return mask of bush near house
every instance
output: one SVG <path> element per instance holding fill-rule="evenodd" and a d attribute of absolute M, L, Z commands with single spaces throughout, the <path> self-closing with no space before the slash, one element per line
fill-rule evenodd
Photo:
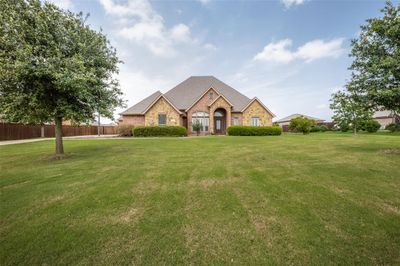
<path fill-rule="evenodd" d="M 133 135 L 133 130 L 134 126 L 132 125 L 121 125 L 117 127 L 117 134 L 120 136 L 125 137 L 129 137 Z"/>
<path fill-rule="evenodd" d="M 327 126 L 323 125 L 316 125 L 311 127 L 311 132 L 324 132 L 328 130 L 329 130 Z"/>
<path fill-rule="evenodd" d="M 370 133 L 372 133 L 376 132 L 380 129 L 380 125 L 377 121 L 373 120 L 366 120 L 362 125 L 362 130 L 366 131 Z"/>
<path fill-rule="evenodd" d="M 133 136 L 138 137 L 176 137 L 187 136 L 187 132 L 186 128 L 179 126 L 142 126 L 138 127 L 133 128 Z"/>
<path fill-rule="evenodd" d="M 391 131 L 389 132 L 393 132 L 400 131 L 400 125 L 398 124 L 392 123 L 388 125 L 385 127 L 385 129 Z"/>
<path fill-rule="evenodd" d="M 315 127 L 315 121 L 311 119 L 309 119 L 305 117 L 298 117 L 290 120 L 289 129 L 296 132 L 301 132 L 304 134 L 308 134 L 311 130 L 314 125 Z"/>
<path fill-rule="evenodd" d="M 227 129 L 228 135 L 235 136 L 261 136 L 276 135 L 280 135 L 282 134 L 282 130 L 280 127 L 276 126 L 232 126 Z"/>

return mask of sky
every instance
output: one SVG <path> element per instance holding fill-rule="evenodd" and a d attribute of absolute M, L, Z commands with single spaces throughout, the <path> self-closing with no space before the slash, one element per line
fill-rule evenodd
<path fill-rule="evenodd" d="M 57 6 L 76 12 L 89 13 L 88 24 L 95 30 L 103 30 L 122 61 L 118 78 L 128 107 L 134 104 L 158 90 L 164 93 L 190 76 L 212 75 L 251 98 L 257 96 L 276 116 L 275 120 L 296 113 L 304 114 L 324 119 L 331 120 L 332 112 L 329 108 L 329 100 L 332 93 L 342 88 L 351 75 L 348 68 L 352 61 L 349 56 L 351 39 L 356 38 L 360 31 L 360 26 L 369 18 L 381 16 L 380 10 L 384 5 L 384 0 L 280 0 L 260 1 L 196 0 L 188 1 L 110 0 L 52 0 Z M 115 119 L 121 111 L 125 108 L 116 110 Z"/>

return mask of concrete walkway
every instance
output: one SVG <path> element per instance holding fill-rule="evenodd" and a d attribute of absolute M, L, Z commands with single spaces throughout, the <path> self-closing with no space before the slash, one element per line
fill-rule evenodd
<path fill-rule="evenodd" d="M 18 144 L 35 142 L 47 140 L 53 140 L 56 138 L 33 138 L 35 139 L 30 139 L 12 140 L 0 141 L 0 146 L 3 145 L 7 145 Z M 114 138 L 119 136 L 117 135 L 99 135 L 101 136 L 95 135 L 85 135 L 81 136 L 75 136 L 63 137 L 64 140 L 73 139 L 97 139 Z"/>

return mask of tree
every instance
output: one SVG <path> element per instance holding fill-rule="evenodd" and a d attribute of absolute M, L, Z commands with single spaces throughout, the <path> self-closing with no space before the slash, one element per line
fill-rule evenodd
<path fill-rule="evenodd" d="M 394 6 L 389 0 L 382 10 L 383 16 L 379 18 L 368 19 L 366 24 L 361 26 L 361 32 L 357 39 L 352 40 L 352 47 L 351 56 L 355 58 L 349 69 L 352 70 L 352 77 L 347 87 L 351 92 L 365 96 L 369 101 L 372 108 L 379 109 L 388 109 L 400 114 L 400 5 Z"/>
<path fill-rule="evenodd" d="M 296 118 L 295 118 L 290 121 L 289 128 L 292 130 L 294 130 L 302 132 L 304 134 L 308 134 L 311 130 L 311 128 L 315 125 L 315 121 L 314 120 L 303 117 L 298 117 Z"/>
<path fill-rule="evenodd" d="M 331 103 L 330 107 L 334 113 L 333 119 L 337 125 L 342 129 L 340 130 L 351 128 L 355 135 L 360 128 L 361 130 L 361 126 L 364 122 L 372 119 L 372 112 L 365 97 L 352 93 L 340 91 L 332 95 Z"/>
<path fill-rule="evenodd" d="M 193 130 L 197 133 L 197 137 L 198 136 L 201 130 L 202 126 L 201 122 L 200 121 L 196 119 L 193 123 L 192 126 Z"/>
<path fill-rule="evenodd" d="M 5 119 L 12 122 L 35 123 L 55 123 L 56 147 L 56 157 L 60 158 L 64 153 L 62 138 L 62 120 L 69 120 L 75 123 L 88 123 L 95 120 L 95 112 L 112 119 L 114 109 L 118 106 L 122 106 L 121 92 L 118 82 L 113 76 L 118 73 L 118 60 L 115 49 L 111 47 L 104 34 L 90 29 L 82 13 L 76 14 L 62 10 L 52 4 L 38 0 L 0 0 L 1 11 L 0 26 L 0 112 Z"/>

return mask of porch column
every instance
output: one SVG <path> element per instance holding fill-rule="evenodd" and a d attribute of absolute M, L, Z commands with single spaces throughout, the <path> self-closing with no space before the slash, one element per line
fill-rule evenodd
<path fill-rule="evenodd" d="M 210 134 L 213 134 L 214 132 L 214 112 L 215 110 L 211 108 L 210 107 L 209 114 L 209 123 L 210 121 L 209 128 Z"/>

